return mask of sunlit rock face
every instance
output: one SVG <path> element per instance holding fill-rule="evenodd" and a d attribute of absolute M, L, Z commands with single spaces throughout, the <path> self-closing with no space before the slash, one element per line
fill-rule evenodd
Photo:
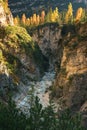
<path fill-rule="evenodd" d="M 14 25 L 14 23 L 13 23 L 13 17 L 10 11 L 8 8 L 8 7 L 5 1 L 4 3 L 2 3 L 0 2 L 0 24 L 1 26 L 5 26 L 9 24 L 9 25 Z M 5 4 L 6 4 L 6 5 Z M 6 7 L 5 6 L 6 6 Z"/>
<path fill-rule="evenodd" d="M 60 101 L 64 104 L 63 105 L 70 108 L 74 111 L 80 110 L 83 105 L 84 107 L 84 103 L 87 102 L 87 23 L 80 25 L 74 28 L 76 29 L 74 33 L 73 34 L 70 32 L 65 35 L 63 41 L 62 41 L 64 46 L 63 53 L 61 61 L 60 70 L 57 76 L 55 83 L 55 94 L 58 100 L 62 100 Z"/>
<path fill-rule="evenodd" d="M 6 101 L 9 92 L 15 92 L 20 91 L 19 89 L 23 87 L 21 86 L 25 86 L 24 90 L 23 88 L 21 92 L 21 93 L 25 93 L 25 89 L 26 89 L 30 82 L 31 81 L 35 81 L 40 80 L 40 79 L 44 73 L 44 71 L 47 71 L 49 66 L 49 62 L 47 58 L 44 57 L 42 53 L 38 46 L 32 39 L 25 29 L 21 27 L 15 26 L 4 26 L 0 27 L 0 64 L 0 93 L 5 99 Z M 4 94 L 4 90 L 6 90 L 5 92 Z"/>

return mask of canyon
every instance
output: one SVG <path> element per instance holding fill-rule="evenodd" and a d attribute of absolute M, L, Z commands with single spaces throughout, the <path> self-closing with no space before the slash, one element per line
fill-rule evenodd
<path fill-rule="evenodd" d="M 6 15 L 5 11 L 2 5 L 0 5 L 2 12 L 0 19 L 0 100 L 7 102 L 10 93 L 13 97 L 18 107 L 25 111 L 25 106 L 29 107 L 28 100 L 29 102 L 29 91 L 36 96 L 37 95 L 39 96 L 40 100 L 43 104 L 43 106 L 47 106 L 49 103 L 49 99 L 54 101 L 59 107 L 62 110 L 69 108 L 71 109 L 73 113 L 80 112 L 82 113 L 83 123 L 87 128 L 86 120 L 87 122 L 87 23 L 80 23 L 76 25 L 64 25 L 60 26 L 56 23 L 48 23 L 39 26 L 27 32 L 25 28 L 17 26 L 14 26 L 11 11 Z M 33 87 L 35 89 L 32 91 Z M 6 18 L 9 17 L 9 21 L 8 18 Z"/>

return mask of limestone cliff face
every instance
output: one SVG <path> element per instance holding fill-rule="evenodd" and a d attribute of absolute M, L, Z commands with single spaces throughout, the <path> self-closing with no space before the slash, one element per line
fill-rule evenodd
<path fill-rule="evenodd" d="M 15 92 L 12 90 L 16 90 L 15 91 L 23 86 L 25 86 L 29 85 L 30 81 L 35 81 L 40 79 L 40 78 L 43 74 L 48 68 L 49 64 L 46 58 L 42 55 L 41 51 L 38 46 L 32 39 L 25 29 L 21 27 L 15 26 L 6 26 L 0 28 L 0 96 L 5 97 L 5 95 L 11 91 L 11 92 Z"/>
<path fill-rule="evenodd" d="M 62 43 L 64 45 L 63 54 L 63 56 L 61 58 L 60 70 L 57 76 L 55 83 L 55 93 L 58 100 L 58 102 L 59 100 L 65 109 L 65 107 L 70 107 L 73 111 L 77 111 L 77 110 L 81 111 L 85 111 L 85 108 L 81 107 L 83 106 L 87 106 L 87 23 L 86 23 L 82 25 L 77 25 L 76 29 L 73 35 L 70 31 L 65 37 L 64 35 Z"/>
<path fill-rule="evenodd" d="M 60 49 L 62 45 L 62 43 L 61 45 L 59 41 L 61 38 L 61 29 L 57 23 L 51 23 L 49 24 L 42 25 L 37 28 L 36 27 L 36 31 L 35 29 L 32 36 L 33 38 L 33 40 L 37 42 L 43 54 L 49 59 L 49 62 L 52 66 L 52 64 L 54 65 L 55 63 L 61 61 L 59 60 L 60 58 L 59 54 L 61 54 L 61 49 Z"/>
<path fill-rule="evenodd" d="M 13 22 L 13 18 L 12 13 L 11 13 L 9 8 L 8 7 L 8 3 L 6 2 L 0 1 L 0 24 L 1 26 L 5 26 L 9 24 L 9 25 L 13 25 L 14 23 Z"/>

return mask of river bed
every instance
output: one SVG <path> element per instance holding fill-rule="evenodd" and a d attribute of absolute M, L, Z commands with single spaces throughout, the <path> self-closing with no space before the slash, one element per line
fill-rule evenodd
<path fill-rule="evenodd" d="M 30 99 L 31 95 L 36 96 L 38 96 L 40 100 L 40 103 L 44 106 L 42 107 L 47 107 L 49 104 L 49 96 L 50 90 L 49 92 L 49 87 L 52 86 L 53 83 L 55 78 L 55 72 L 53 71 L 49 71 L 51 72 L 45 72 L 45 73 L 41 80 L 36 82 L 30 82 L 30 85 L 26 86 L 22 84 L 21 85 L 19 92 L 15 94 L 15 96 L 13 98 L 18 108 L 20 108 L 22 111 L 27 112 L 29 110 L 30 106 Z"/>

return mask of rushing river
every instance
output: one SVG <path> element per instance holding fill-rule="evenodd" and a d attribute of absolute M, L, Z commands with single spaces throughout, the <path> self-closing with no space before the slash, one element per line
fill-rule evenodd
<path fill-rule="evenodd" d="M 49 104 L 49 95 L 50 91 L 48 89 L 52 84 L 54 80 L 55 76 L 55 72 L 53 71 L 49 72 L 45 72 L 45 74 L 40 81 L 34 82 L 30 82 L 30 85 L 26 86 L 23 86 L 23 84 L 21 85 L 19 93 L 15 93 L 17 94 L 13 97 L 17 105 L 17 107 L 26 112 L 27 110 L 28 108 L 29 110 L 30 104 L 30 96 L 31 92 L 32 92 L 34 96 L 38 96 L 40 100 L 40 102 L 43 106 L 44 107 L 48 106 Z"/>

